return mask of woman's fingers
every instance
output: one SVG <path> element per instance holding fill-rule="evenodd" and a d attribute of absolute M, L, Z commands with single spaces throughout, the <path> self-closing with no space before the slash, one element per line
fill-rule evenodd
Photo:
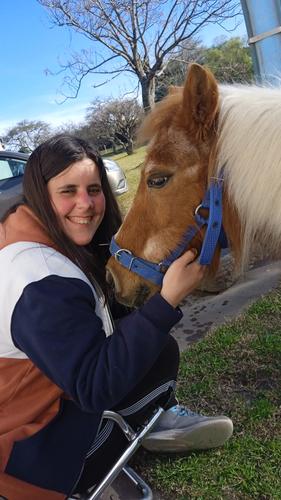
<path fill-rule="evenodd" d="M 202 266 L 199 262 L 195 261 L 197 251 L 192 249 L 186 252 L 174 262 L 167 271 L 164 277 L 161 291 L 161 295 L 172 305 L 175 306 L 179 304 L 183 298 L 194 290 L 198 285 L 204 276 L 206 270 L 206 266 Z"/>
<path fill-rule="evenodd" d="M 185 263 L 185 265 L 187 265 L 192 262 L 193 262 L 196 257 L 198 253 L 196 249 L 188 249 L 183 255 L 176 260 L 181 263 Z"/>

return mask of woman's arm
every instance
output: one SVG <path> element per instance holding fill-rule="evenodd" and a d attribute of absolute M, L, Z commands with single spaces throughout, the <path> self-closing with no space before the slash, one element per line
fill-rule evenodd
<path fill-rule="evenodd" d="M 181 312 L 170 305 L 158 293 L 142 307 L 119 321 L 112 336 L 106 337 L 100 319 L 95 312 L 95 302 L 92 290 L 84 281 L 74 278 L 67 278 L 51 275 L 26 286 L 14 309 L 11 326 L 12 336 L 15 345 L 26 354 L 43 373 L 59 386 L 85 410 L 100 412 L 117 404 L 138 382 L 151 367 L 167 340 L 167 334 L 182 316 Z"/>

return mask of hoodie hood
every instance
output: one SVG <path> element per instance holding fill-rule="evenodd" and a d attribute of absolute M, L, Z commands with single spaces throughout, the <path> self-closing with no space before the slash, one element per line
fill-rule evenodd
<path fill-rule="evenodd" d="M 18 242 L 28 241 L 31 242 L 37 242 L 49 246 L 54 247 L 54 244 L 46 233 L 43 225 L 30 208 L 25 205 L 20 205 L 14 213 L 10 214 L 4 222 L 0 226 L 0 250 L 9 245 Z"/>

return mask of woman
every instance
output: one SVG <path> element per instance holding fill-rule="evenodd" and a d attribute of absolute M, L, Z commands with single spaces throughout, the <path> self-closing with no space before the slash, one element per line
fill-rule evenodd
<path fill-rule="evenodd" d="M 112 299 L 105 283 L 105 264 L 108 257 L 108 243 L 120 224 L 118 207 L 110 189 L 103 163 L 87 143 L 75 137 L 59 135 L 40 145 L 29 158 L 24 175 L 22 204 L 4 218 L 0 243 L 0 265 L 1 273 L 0 296 L 2 308 L 0 323 L 0 350 L 1 354 L 0 377 L 1 410 L 0 423 L 0 495 L 14 499 L 58 499 L 75 492 L 83 491 L 101 478 L 123 450 L 125 439 L 114 425 L 108 423 L 100 427 L 101 416 L 105 409 L 117 410 L 126 417 L 132 426 L 137 426 L 156 404 L 162 404 L 166 410 L 146 442 L 147 449 L 172 451 L 219 446 L 232 434 L 232 422 L 226 417 L 203 417 L 178 406 L 173 392 L 178 369 L 179 355 L 177 344 L 169 332 L 182 316 L 177 304 L 201 281 L 205 269 L 194 261 L 194 253 L 189 251 L 177 260 L 166 273 L 161 292 L 150 299 L 144 306 L 119 320 L 113 330 L 107 303 Z"/>

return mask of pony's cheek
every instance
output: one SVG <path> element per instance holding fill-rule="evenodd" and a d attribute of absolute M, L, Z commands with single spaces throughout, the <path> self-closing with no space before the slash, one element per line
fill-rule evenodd
<path fill-rule="evenodd" d="M 163 248 L 166 246 L 162 244 L 165 242 L 161 242 L 161 236 L 157 234 L 147 239 L 146 244 L 145 242 L 142 254 L 143 258 L 152 262 L 160 262 L 163 258 Z"/>

